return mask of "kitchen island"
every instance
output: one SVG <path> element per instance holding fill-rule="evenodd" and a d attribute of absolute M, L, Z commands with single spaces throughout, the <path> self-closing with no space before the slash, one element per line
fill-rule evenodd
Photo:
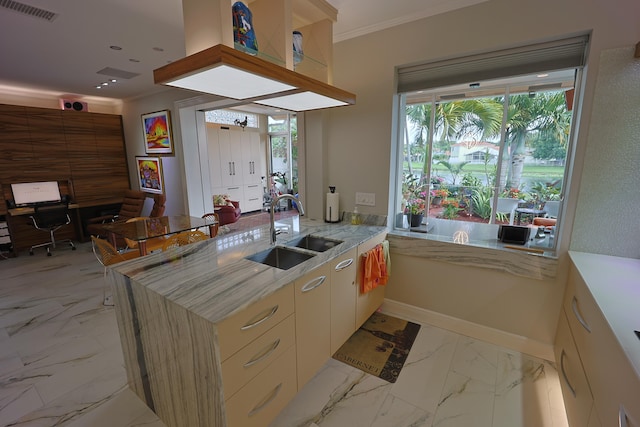
<path fill-rule="evenodd" d="M 350 329 L 356 330 L 364 314 L 376 309 L 384 296 L 384 287 L 365 294 L 358 293 L 357 265 L 361 255 L 386 238 L 386 228 L 381 226 L 334 224 L 294 217 L 277 223 L 289 232 L 278 237 L 278 247 L 305 234 L 343 241 L 324 252 L 313 252 L 311 258 L 287 270 L 278 269 L 245 258 L 270 247 L 268 226 L 228 235 L 125 262 L 110 270 L 108 276 L 112 285 L 129 386 L 168 426 L 265 426 L 304 384 L 315 365 L 305 366 L 307 360 L 300 360 L 296 343 L 310 341 L 299 335 L 304 328 L 319 346 L 312 352 L 330 357 L 336 343 L 323 347 L 328 331 L 344 326 L 330 323 L 332 313 L 329 289 L 348 292 L 341 302 L 353 299 Z M 326 308 L 305 325 L 299 324 L 306 316 L 296 316 L 296 307 L 300 304 Z M 346 266 L 352 276 L 346 278 L 340 269 Z M 326 293 L 312 296 L 325 287 Z"/>

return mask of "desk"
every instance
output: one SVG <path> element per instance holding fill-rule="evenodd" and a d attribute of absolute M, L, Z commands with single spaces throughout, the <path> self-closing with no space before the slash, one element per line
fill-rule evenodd
<path fill-rule="evenodd" d="M 178 216 L 166 216 L 154 218 L 149 218 L 141 221 L 106 223 L 102 226 L 109 235 L 109 239 L 115 248 L 116 236 L 120 236 L 137 242 L 141 257 L 147 254 L 146 241 L 153 238 L 166 236 L 211 225 L 213 223 L 202 218 L 180 215 Z"/>
<path fill-rule="evenodd" d="M 522 214 L 523 215 L 527 216 L 531 216 L 532 220 L 537 217 L 541 217 L 545 215 L 546 214 L 546 210 L 541 209 L 525 208 L 516 208 L 515 212 L 515 216 L 516 224 L 520 226 Z"/>
<path fill-rule="evenodd" d="M 33 245 L 45 242 L 46 233 L 39 231 L 34 228 L 29 218 L 34 212 L 33 207 L 21 207 L 7 209 L 6 219 L 10 234 L 13 248 L 12 256 L 17 256 L 20 250 L 29 248 Z M 83 237 L 82 226 L 80 218 L 80 205 L 76 203 L 69 203 L 69 215 L 72 221 L 69 225 L 65 226 L 56 233 L 56 239 L 69 239 L 77 241 L 82 241 Z"/>

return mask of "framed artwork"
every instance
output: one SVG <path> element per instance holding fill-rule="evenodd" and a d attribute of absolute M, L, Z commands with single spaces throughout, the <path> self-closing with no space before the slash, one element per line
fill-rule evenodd
<path fill-rule="evenodd" d="M 161 158 L 157 157 L 136 157 L 136 162 L 138 174 L 138 178 L 140 185 L 140 189 L 145 192 L 159 194 L 163 194 L 164 190 L 163 185 L 163 178 L 162 173 Z"/>
<path fill-rule="evenodd" d="M 174 150 L 171 125 L 170 112 L 169 110 L 154 112 L 141 115 L 145 142 L 145 152 L 148 154 L 173 154 Z"/>

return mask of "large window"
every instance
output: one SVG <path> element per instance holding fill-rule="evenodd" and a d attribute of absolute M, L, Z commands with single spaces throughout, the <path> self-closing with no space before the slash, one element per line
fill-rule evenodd
<path fill-rule="evenodd" d="M 462 228 L 477 236 L 496 237 L 494 224 L 540 225 L 540 245 L 545 248 L 554 247 L 555 241 L 550 237 L 559 225 L 567 171 L 567 161 L 571 138 L 573 96 L 575 92 L 575 77 L 580 70 L 570 69 L 489 81 L 474 82 L 400 94 L 399 122 L 404 126 L 402 142 L 398 144 L 398 155 L 401 165 L 398 176 L 396 228 L 453 237 Z"/>

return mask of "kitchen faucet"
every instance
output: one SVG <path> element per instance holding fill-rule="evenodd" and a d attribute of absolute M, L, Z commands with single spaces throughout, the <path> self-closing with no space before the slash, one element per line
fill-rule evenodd
<path fill-rule="evenodd" d="M 279 203 L 280 200 L 285 199 L 290 199 L 295 202 L 300 216 L 304 216 L 304 209 L 301 201 L 291 194 L 286 193 L 277 196 L 272 199 L 270 206 L 270 230 L 271 244 L 274 245 L 276 244 L 276 237 L 278 233 L 275 227 L 274 213 L 275 205 Z"/>

